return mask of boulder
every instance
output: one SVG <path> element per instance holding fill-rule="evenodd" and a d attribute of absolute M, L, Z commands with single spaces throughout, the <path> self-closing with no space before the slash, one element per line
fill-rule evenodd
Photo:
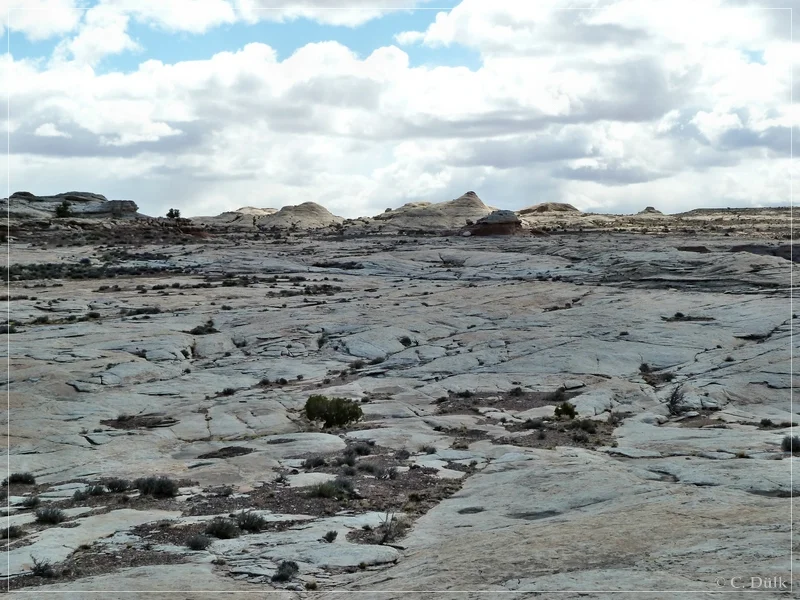
<path fill-rule="evenodd" d="M 32 219 L 50 219 L 55 217 L 57 208 L 65 201 L 70 204 L 69 209 L 73 218 L 128 218 L 138 216 L 138 207 L 135 202 L 127 200 L 108 200 L 105 196 L 88 192 L 78 192 L 74 191 L 62 193 L 51 196 L 37 196 L 29 192 L 23 191 L 12 193 L 9 199 L 0 199 L 0 210 L 11 218 Z"/>
<path fill-rule="evenodd" d="M 523 232 L 521 221 L 515 212 L 508 210 L 497 210 L 478 220 L 474 225 L 468 226 L 467 231 L 472 235 L 478 236 L 495 235 L 512 235 L 519 234 Z"/>

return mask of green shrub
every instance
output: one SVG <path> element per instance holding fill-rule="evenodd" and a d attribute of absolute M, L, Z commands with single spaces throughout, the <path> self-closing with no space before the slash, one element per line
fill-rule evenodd
<path fill-rule="evenodd" d="M 209 537 L 203 535 L 197 534 L 192 536 L 188 539 L 186 544 L 188 548 L 195 551 L 199 551 L 204 550 L 211 545 L 212 541 Z"/>
<path fill-rule="evenodd" d="M 33 475 L 29 472 L 22 473 L 13 473 L 4 481 L 4 485 L 9 484 L 16 484 L 35 485 L 35 479 Z"/>
<path fill-rule="evenodd" d="M 782 450 L 785 452 L 800 453 L 800 436 L 788 436 L 788 435 L 783 438 L 781 445 Z"/>
<path fill-rule="evenodd" d="M 0 531 L 0 540 L 7 540 L 16 539 L 22 536 L 24 532 L 22 528 L 18 526 L 13 525 Z"/>
<path fill-rule="evenodd" d="M 309 492 L 309 497 L 328 498 L 332 498 L 341 499 L 349 497 L 353 492 L 353 486 L 351 481 L 338 476 L 335 480 L 326 482 L 312 486 Z"/>
<path fill-rule="evenodd" d="M 568 419 L 573 419 L 577 414 L 574 405 L 566 401 L 564 401 L 554 409 L 554 414 L 556 418 L 566 417 Z"/>
<path fill-rule="evenodd" d="M 32 575 L 45 578 L 54 578 L 58 576 L 56 569 L 52 563 L 45 559 L 40 560 L 32 556 L 31 557 L 33 564 L 31 571 Z"/>
<path fill-rule="evenodd" d="M 322 457 L 318 456 L 316 457 L 311 457 L 306 459 L 303 464 L 303 468 L 308 469 L 313 469 L 319 467 L 326 466 L 326 460 Z"/>
<path fill-rule="evenodd" d="M 321 395 L 313 395 L 308 398 L 305 407 L 305 412 L 308 419 L 312 421 L 323 421 L 323 427 L 327 428 L 334 427 L 342 427 L 352 422 L 356 422 L 363 416 L 363 412 L 358 404 L 348 399 L 342 398 L 336 398 L 330 399 Z"/>
<path fill-rule="evenodd" d="M 207 534 L 222 539 L 231 539 L 240 536 L 240 531 L 235 522 L 230 519 L 222 517 L 216 517 L 207 524 L 205 532 Z"/>
<path fill-rule="evenodd" d="M 358 443 L 351 447 L 355 453 L 359 456 L 365 456 L 370 455 L 372 451 L 372 447 L 367 443 Z"/>
<path fill-rule="evenodd" d="M 35 508 L 39 506 L 41 502 L 39 497 L 34 495 L 35 496 L 27 496 L 21 503 L 22 508 L 30 509 Z"/>
<path fill-rule="evenodd" d="M 309 397 L 305 405 L 305 409 L 306 417 L 311 421 L 323 420 L 327 411 L 329 403 L 329 399 L 323 395 L 316 394 Z"/>
<path fill-rule="evenodd" d="M 130 481 L 126 479 L 118 478 L 113 478 L 104 482 L 109 491 L 113 493 L 118 493 L 126 491 L 130 488 Z"/>
<path fill-rule="evenodd" d="M 57 206 L 55 210 L 55 214 L 56 218 L 67 218 L 73 215 L 71 208 L 71 203 L 65 199 L 61 204 Z"/>
<path fill-rule="evenodd" d="M 247 531 L 254 532 L 260 531 L 266 527 L 268 523 L 266 519 L 251 511 L 237 513 L 236 521 L 240 529 Z"/>
<path fill-rule="evenodd" d="M 53 507 L 45 507 L 37 510 L 35 514 L 36 515 L 35 519 L 37 523 L 52 524 L 56 524 L 60 523 L 66 519 L 65 513 L 60 509 Z"/>
<path fill-rule="evenodd" d="M 323 537 L 323 538 L 326 542 L 331 543 L 338 537 L 338 532 L 336 531 L 328 531 Z"/>
<path fill-rule="evenodd" d="M 134 481 L 133 487 L 139 490 L 142 495 L 150 495 L 156 498 L 167 498 L 176 496 L 178 492 L 179 487 L 176 482 L 169 478 L 162 476 L 161 477 L 149 476 L 151 477 L 139 478 Z"/>
<path fill-rule="evenodd" d="M 299 571 L 299 567 L 295 561 L 282 561 L 279 566 L 277 572 L 271 577 L 272 581 L 281 582 L 289 582 Z"/>

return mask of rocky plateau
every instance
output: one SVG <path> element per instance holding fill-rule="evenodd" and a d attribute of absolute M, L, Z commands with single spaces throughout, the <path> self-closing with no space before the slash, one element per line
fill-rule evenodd
<path fill-rule="evenodd" d="M 647 209 L 636 215 L 591 214 L 550 202 L 513 212 L 488 207 L 473 191 L 449 202 L 410 204 L 370 218 L 344 219 L 311 202 L 279 210 L 248 207 L 214 217 L 179 219 L 145 217 L 135 205 L 72 191 L 59 196 L 12 195 L 2 208 L 7 218 L 6 364 L 8 477 L 5 483 L 7 561 L 0 561 L 0 575 L 8 592 L 53 593 L 59 598 L 208 598 L 211 591 L 242 599 L 264 591 L 276 598 L 340 598 L 341 594 L 386 599 L 450 598 L 630 598 L 717 597 L 734 578 L 778 578 L 792 584 L 792 517 L 800 487 L 791 475 L 800 451 L 792 393 L 800 383 L 792 364 L 796 318 L 792 295 L 793 246 L 790 209 L 700 209 L 674 216 Z M 344 425 L 309 420 L 305 403 L 314 395 L 351 400 L 361 414 Z M 57 218 L 55 210 L 69 196 L 73 214 Z M 793 597 L 789 587 L 768 590 L 768 597 Z"/>

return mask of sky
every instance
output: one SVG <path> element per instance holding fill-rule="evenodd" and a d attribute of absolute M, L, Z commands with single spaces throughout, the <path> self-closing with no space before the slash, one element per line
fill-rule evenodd
<path fill-rule="evenodd" d="M 792 137 L 797 138 L 799 76 L 793 77 L 800 42 L 792 42 L 792 23 L 800 23 L 800 0 L 535 0 L 0 0 L 0 28 L 7 110 L 0 116 L 9 147 L 0 167 L 8 174 L 7 194 L 22 190 L 41 195 L 77 190 L 137 202 L 141 213 L 162 217 L 171 207 L 187 216 L 212 215 L 246 206 L 277 208 L 313 200 L 341 217 L 371 216 L 410 202 L 451 200 L 472 189 L 490 206 L 514 210 L 542 202 L 567 202 L 587 212 L 633 213 L 651 205 L 669 214 L 700 207 L 789 206 L 796 169 L 792 160 Z"/>

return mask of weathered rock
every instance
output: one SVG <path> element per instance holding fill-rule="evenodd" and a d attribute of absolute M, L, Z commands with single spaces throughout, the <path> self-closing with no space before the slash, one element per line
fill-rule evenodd
<path fill-rule="evenodd" d="M 109 200 L 103 195 L 86 192 L 70 192 L 62 193 L 51 196 L 37 196 L 28 192 L 16 192 L 6 199 L 0 199 L 0 211 L 11 218 L 20 219 L 26 219 L 35 218 L 44 219 L 56 217 L 56 209 L 65 201 L 69 203 L 69 209 L 75 218 L 99 217 L 106 218 L 128 218 L 138 216 L 138 207 L 135 202 L 127 200 Z"/>

